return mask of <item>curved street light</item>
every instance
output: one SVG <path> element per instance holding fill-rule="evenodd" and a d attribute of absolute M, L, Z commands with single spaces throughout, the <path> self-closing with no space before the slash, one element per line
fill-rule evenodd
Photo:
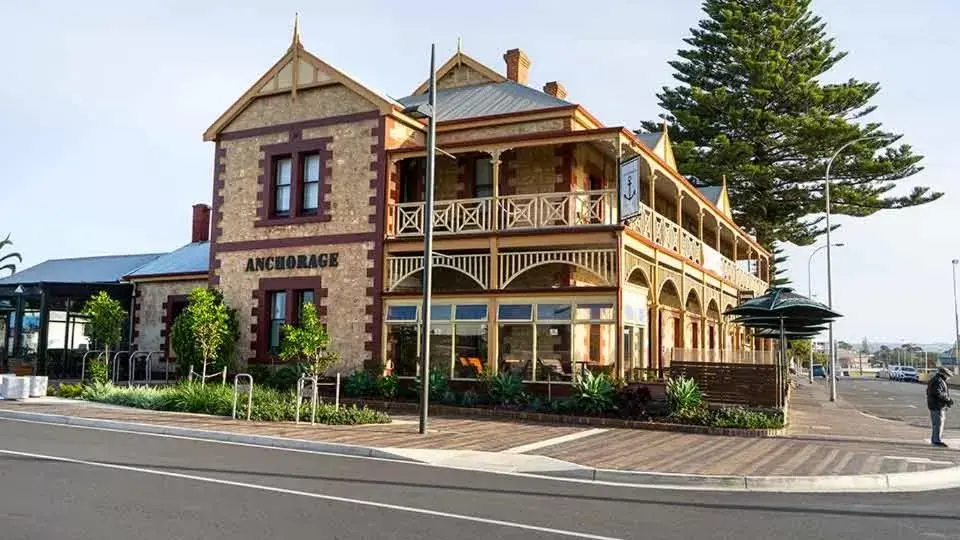
<path fill-rule="evenodd" d="M 882 137 L 879 135 L 868 135 L 849 141 L 836 150 L 827 163 L 825 175 L 825 198 L 826 232 L 827 277 L 828 299 L 828 307 L 832 308 L 832 276 L 831 253 L 831 231 L 830 214 L 831 210 L 830 187 L 830 170 L 835 159 L 847 148 L 859 142 Z M 830 401 L 835 402 L 837 398 L 836 379 L 836 352 L 834 347 L 833 322 L 831 321 L 828 327 L 828 343 L 830 366 Z"/>
<path fill-rule="evenodd" d="M 960 263 L 960 259 L 952 259 L 953 277 L 953 284 L 955 316 L 955 332 L 954 357 L 954 367 L 960 365 L 960 359 L 958 359 L 958 352 L 960 352 L 960 315 L 958 315 L 957 292 L 957 267 Z"/>
<path fill-rule="evenodd" d="M 808 298 L 812 298 L 812 262 L 814 255 L 830 246 L 828 244 L 816 248 L 811 254 L 808 259 Z M 813 353 L 812 340 L 809 355 L 808 369 L 809 375 L 809 383 L 813 384 L 814 380 L 812 368 L 813 364 Z M 835 243 L 832 247 L 843 247 L 845 243 Z"/>

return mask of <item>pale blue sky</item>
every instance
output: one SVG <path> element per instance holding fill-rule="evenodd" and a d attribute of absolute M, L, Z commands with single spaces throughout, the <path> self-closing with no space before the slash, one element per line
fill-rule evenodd
<path fill-rule="evenodd" d="M 294 11 L 301 12 L 303 42 L 309 50 L 375 88 L 396 97 L 408 94 L 426 76 L 428 45 L 435 40 L 441 61 L 454 51 L 459 34 L 466 53 L 501 71 L 503 51 L 519 46 L 532 58 L 532 85 L 559 79 L 567 88 L 570 100 L 583 104 L 606 124 L 634 127 L 660 113 L 654 94 L 672 79 L 668 63 L 701 16 L 699 0 L 642 0 L 580 3 L 551 1 L 417 2 L 362 1 L 329 2 L 193 0 L 145 3 L 110 1 L 72 2 L 7 2 L 0 9 L 0 69 L 0 180 L 3 190 L 0 233 L 11 232 L 27 266 L 52 258 L 171 250 L 189 241 L 191 204 L 210 201 L 213 145 L 201 142 L 202 131 L 287 49 Z M 814 0 L 814 9 L 828 21 L 830 33 L 850 55 L 831 76 L 837 80 L 853 76 L 882 84 L 873 117 L 924 154 L 926 170 L 910 181 L 948 192 L 941 201 L 925 207 L 854 220 L 841 219 L 836 239 L 848 244 L 834 255 L 834 304 L 847 317 L 837 324 L 838 338 L 859 341 L 863 336 L 890 341 L 949 341 L 954 330 L 950 259 L 960 256 L 954 217 L 960 215 L 960 198 L 949 181 L 960 168 L 955 138 L 960 118 L 954 95 L 960 79 L 955 69 L 960 43 L 956 29 L 960 8 L 953 0 Z M 791 248 L 791 277 L 803 293 L 807 287 L 807 258 L 812 248 Z M 814 259 L 814 291 L 826 298 L 824 252 Z"/>

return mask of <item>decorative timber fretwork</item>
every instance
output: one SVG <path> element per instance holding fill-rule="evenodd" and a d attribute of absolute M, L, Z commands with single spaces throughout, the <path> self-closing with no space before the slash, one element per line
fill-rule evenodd
<path fill-rule="evenodd" d="M 446 268 L 458 271 L 470 277 L 483 288 L 487 288 L 489 281 L 490 255 L 486 254 L 473 254 L 447 255 L 439 253 L 433 253 L 433 268 Z M 396 286 L 409 277 L 423 270 L 424 256 L 388 256 L 387 291 L 393 290 Z"/>
<path fill-rule="evenodd" d="M 604 280 L 606 285 L 616 285 L 616 249 L 575 249 L 573 250 L 563 250 L 508 252 L 499 254 L 499 275 L 501 287 L 505 287 L 514 279 L 521 274 L 536 267 L 553 263 L 563 263 L 584 269 Z"/>
<path fill-rule="evenodd" d="M 628 282 L 632 273 L 639 268 L 643 274 L 648 286 L 652 286 L 653 278 L 653 264 L 634 253 L 629 251 L 624 251 L 623 258 L 624 271 L 623 279 Z"/>

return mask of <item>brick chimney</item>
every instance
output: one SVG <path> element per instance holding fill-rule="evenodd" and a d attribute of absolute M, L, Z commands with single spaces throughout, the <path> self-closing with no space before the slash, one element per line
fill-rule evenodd
<path fill-rule="evenodd" d="M 520 84 L 527 85 L 529 78 L 529 69 L 531 62 L 528 56 L 520 49 L 516 48 L 507 51 L 503 57 L 506 63 L 507 78 Z"/>
<path fill-rule="evenodd" d="M 545 84 L 542 90 L 547 94 L 562 100 L 566 98 L 567 94 L 566 90 L 562 84 L 556 81 L 552 81 Z"/>
<path fill-rule="evenodd" d="M 191 242 L 196 243 L 209 241 L 210 227 L 210 221 L 211 211 L 210 206 L 203 204 L 196 204 L 193 206 L 192 229 L 192 237 Z"/>

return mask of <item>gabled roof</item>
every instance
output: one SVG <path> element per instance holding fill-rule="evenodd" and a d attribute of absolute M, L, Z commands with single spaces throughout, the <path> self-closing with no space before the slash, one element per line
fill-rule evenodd
<path fill-rule="evenodd" d="M 437 89 L 438 122 L 460 120 L 504 114 L 525 112 L 569 106 L 574 106 L 574 104 L 521 84 L 511 81 L 483 84 L 443 89 Z M 427 102 L 428 96 L 424 94 L 415 94 L 398 100 L 405 108 Z"/>
<path fill-rule="evenodd" d="M 723 191 L 723 188 L 720 186 L 697 186 L 697 188 L 712 204 L 717 205 L 719 204 Z"/>
<path fill-rule="evenodd" d="M 196 242 L 184 246 L 170 253 L 161 256 L 135 269 L 124 277 L 133 280 L 137 278 L 152 277 L 168 275 L 203 274 L 209 272 L 209 242 Z"/>
<path fill-rule="evenodd" d="M 211 141 L 256 99 L 262 96 L 280 94 L 290 92 L 295 96 L 298 90 L 335 84 L 341 84 L 365 98 L 385 113 L 400 107 L 398 103 L 385 95 L 373 90 L 305 50 L 300 41 L 299 25 L 298 20 L 295 25 L 292 43 L 285 54 L 206 130 L 203 137 L 205 141 Z"/>
<path fill-rule="evenodd" d="M 662 133 L 651 133 L 641 132 L 637 131 L 636 134 L 639 140 L 646 146 L 651 150 L 654 150 L 659 142 L 660 138 L 662 137 Z"/>
<path fill-rule="evenodd" d="M 138 254 L 49 260 L 24 270 L 6 278 L 0 279 L 0 285 L 9 285 L 39 283 L 112 283 L 119 282 L 125 275 L 162 255 L 163 254 Z"/>
<path fill-rule="evenodd" d="M 461 66 L 466 66 L 486 78 L 491 82 L 505 82 L 507 78 L 488 67 L 459 50 L 459 42 L 458 45 L 458 51 L 436 71 L 436 80 L 439 81 L 454 69 Z M 425 81 L 412 92 L 412 95 L 425 94 L 429 88 L 429 79 Z"/>

